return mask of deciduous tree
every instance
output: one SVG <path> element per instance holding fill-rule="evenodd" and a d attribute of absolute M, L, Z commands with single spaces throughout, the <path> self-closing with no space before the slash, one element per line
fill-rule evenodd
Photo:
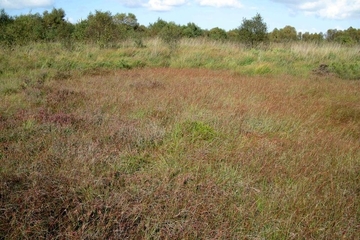
<path fill-rule="evenodd" d="M 188 23 L 185 27 L 184 25 L 183 34 L 184 36 L 190 38 L 194 38 L 198 37 L 203 36 L 204 32 L 201 28 L 194 23 Z"/>
<path fill-rule="evenodd" d="M 208 33 L 208 35 L 210 39 L 222 41 L 227 39 L 228 36 L 227 35 L 226 31 L 220 28 L 216 27 L 214 28 L 212 28 Z"/>
<path fill-rule="evenodd" d="M 295 28 L 291 26 L 285 26 L 284 28 L 280 29 L 275 28 L 270 34 L 269 32 L 269 37 L 270 41 L 275 42 L 289 42 L 298 40 L 298 36 L 297 32 Z"/>
<path fill-rule="evenodd" d="M 267 27 L 267 26 L 263 19 L 259 13 L 257 13 L 253 18 L 249 20 L 245 18 L 244 18 L 242 23 L 240 27 L 238 28 L 239 32 L 239 37 L 241 41 L 245 43 L 251 47 L 256 47 L 259 43 L 264 42 L 268 40 Z"/>
<path fill-rule="evenodd" d="M 118 32 L 116 30 L 116 24 L 114 23 L 112 14 L 109 12 L 95 11 L 95 14 L 90 13 L 87 20 L 87 24 L 85 32 L 87 38 L 94 42 L 98 43 L 100 47 L 105 47 L 111 42 L 115 40 L 118 36 L 117 37 Z"/>
<path fill-rule="evenodd" d="M 43 14 L 43 22 L 45 29 L 45 38 L 50 41 L 59 40 L 69 39 L 72 34 L 73 30 L 73 25 L 69 23 L 65 20 L 65 12 L 62 8 L 58 9 L 54 8 L 51 12 L 45 11 Z"/>

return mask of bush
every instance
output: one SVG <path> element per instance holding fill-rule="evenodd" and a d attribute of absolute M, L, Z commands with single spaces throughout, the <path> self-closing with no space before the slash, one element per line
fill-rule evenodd
<path fill-rule="evenodd" d="M 338 76 L 339 77 L 343 79 L 356 80 L 360 80 L 360 62 L 344 63 L 346 62 L 334 62 L 330 67 L 331 71 L 337 74 Z"/>
<path fill-rule="evenodd" d="M 160 38 L 169 46 L 171 50 L 175 50 L 178 46 L 180 38 L 181 40 L 182 35 L 182 31 L 181 27 L 172 22 L 171 22 L 162 28 L 162 29 L 160 33 Z"/>

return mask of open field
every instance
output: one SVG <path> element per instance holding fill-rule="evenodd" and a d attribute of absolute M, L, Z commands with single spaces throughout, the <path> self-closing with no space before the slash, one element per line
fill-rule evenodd
<path fill-rule="evenodd" d="M 269 50 L 248 50 L 224 44 L 188 42 L 182 43 L 174 50 L 152 42 L 146 42 L 147 48 L 124 47 L 119 49 L 98 49 L 82 46 L 72 51 L 35 45 L 19 48 L 6 55 L 1 54 L 0 97 L 0 239 L 36 238 L 88 239 L 360 239 L 360 81 L 348 80 L 334 70 L 338 63 L 350 57 L 355 67 L 360 60 L 354 49 L 324 48 L 316 50 L 308 46 L 294 46 Z M 322 63 L 329 64 L 330 72 L 313 72 Z M 355 77 L 357 70 L 346 74 Z"/>

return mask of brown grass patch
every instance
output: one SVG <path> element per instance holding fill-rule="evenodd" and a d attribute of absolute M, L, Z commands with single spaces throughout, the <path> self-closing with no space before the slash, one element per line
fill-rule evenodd
<path fill-rule="evenodd" d="M 19 95 L 28 108 L 9 110 L 2 106 L 0 118 L 0 161 L 0 238 L 73 238 L 192 239 L 196 238 L 215 239 L 357 239 L 359 235 L 359 197 L 360 147 L 359 136 L 360 128 L 358 115 L 360 82 L 347 82 L 331 77 L 302 79 L 288 76 L 272 77 L 245 77 L 231 72 L 199 69 L 181 69 L 162 68 L 123 70 L 104 75 L 87 75 L 76 79 L 66 78 L 48 83 L 37 89 L 29 88 Z"/>

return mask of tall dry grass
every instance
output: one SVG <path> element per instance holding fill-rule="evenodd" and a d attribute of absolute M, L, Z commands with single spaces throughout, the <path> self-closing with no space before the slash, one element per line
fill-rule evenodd
<path fill-rule="evenodd" d="M 320 74 L 333 75 L 344 79 L 359 80 L 360 65 L 359 46 L 347 47 L 330 43 L 319 44 L 307 43 L 271 44 L 258 49 L 248 49 L 242 45 L 232 42 L 218 42 L 205 39 L 182 39 L 176 47 L 167 45 L 157 38 L 143 40 L 143 47 L 139 47 L 136 43 L 129 40 L 119 43 L 112 48 L 100 48 L 96 45 L 74 44 L 70 50 L 59 43 L 35 43 L 30 45 L 17 47 L 13 49 L 0 48 L 0 69 L 1 93 L 16 92 L 21 84 L 28 84 L 30 80 L 42 78 L 44 80 L 56 78 L 65 78 L 71 75 L 80 76 L 84 74 L 98 74 L 116 69 L 127 69 L 147 67 L 198 68 L 228 70 L 247 76 L 270 75 L 275 76 L 281 74 L 285 74 L 294 76 L 307 77 L 322 64 L 327 65 L 328 69 Z"/>

